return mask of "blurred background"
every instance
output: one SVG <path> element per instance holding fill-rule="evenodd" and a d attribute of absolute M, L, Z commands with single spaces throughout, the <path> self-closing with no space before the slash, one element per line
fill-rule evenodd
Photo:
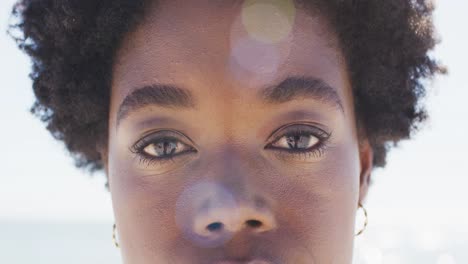
<path fill-rule="evenodd" d="M 369 214 L 369 224 L 367 230 L 356 239 L 354 264 L 401 264 L 408 263 L 443 264 L 468 263 L 468 154 L 468 86 L 466 81 L 468 56 L 468 41 L 467 18 L 468 2 L 457 0 L 436 1 L 435 24 L 442 42 L 433 54 L 449 67 L 449 75 L 436 79 L 426 100 L 431 118 L 424 129 L 411 141 L 405 142 L 391 152 L 385 170 L 376 170 L 373 176 L 374 182 L 365 205 Z M 34 99 L 29 78 L 30 60 L 16 48 L 14 42 L 6 33 L 9 16 L 14 0 L 1 0 L 0 5 L 0 71 L 2 84 L 0 100 L 0 147 L 0 263 L 45 263 L 49 264 L 64 263 L 121 263 L 119 252 L 113 245 L 111 238 L 113 218 L 110 196 L 104 186 L 104 174 L 88 175 L 75 169 L 62 144 L 53 140 L 40 121 L 28 113 Z"/>

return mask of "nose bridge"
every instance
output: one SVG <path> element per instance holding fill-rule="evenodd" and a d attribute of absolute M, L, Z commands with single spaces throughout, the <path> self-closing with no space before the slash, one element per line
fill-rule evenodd
<path fill-rule="evenodd" d="M 209 179 L 214 181 L 218 184 L 222 185 L 232 196 L 239 207 L 253 207 L 258 208 L 268 206 L 269 202 L 268 203 L 269 198 L 266 194 L 267 190 L 263 190 L 259 179 L 263 176 L 259 175 L 260 169 L 254 161 L 254 157 L 246 150 L 242 149 L 236 144 L 226 144 L 221 150 L 215 153 L 208 167 L 210 175 Z"/>
<path fill-rule="evenodd" d="M 248 153 L 242 151 L 233 144 L 226 144 L 219 152 L 215 153 L 215 157 L 212 160 L 212 164 L 210 172 L 213 176 L 214 180 L 221 184 L 230 191 L 238 202 L 248 203 L 249 197 L 251 194 L 253 186 L 249 179 L 251 180 L 253 168 L 248 166 L 248 160 L 249 158 Z"/>

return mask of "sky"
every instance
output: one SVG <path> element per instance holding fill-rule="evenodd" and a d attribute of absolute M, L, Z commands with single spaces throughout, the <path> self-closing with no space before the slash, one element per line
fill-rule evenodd
<path fill-rule="evenodd" d="M 459 0 L 436 1 L 435 23 L 441 42 L 434 53 L 449 69 L 449 75 L 437 78 L 430 88 L 427 104 L 431 118 L 423 130 L 416 135 L 414 140 L 405 142 L 390 153 L 387 167 L 383 170 L 377 169 L 372 176 L 374 180 L 365 205 L 369 213 L 369 225 L 388 224 L 437 228 L 443 226 L 454 226 L 468 230 L 468 175 L 467 171 L 468 159 L 468 110 L 466 102 L 468 98 L 468 86 L 466 81 L 468 56 L 466 50 L 468 46 L 468 33 L 466 27 L 466 13 L 468 2 Z M 89 175 L 75 168 L 62 143 L 54 140 L 41 122 L 28 112 L 34 100 L 29 77 L 30 63 L 28 57 L 19 51 L 12 40 L 5 33 L 9 13 L 14 0 L 1 0 L 0 5 L 0 72 L 2 83 L 0 101 L 0 145 L 2 149 L 0 153 L 0 220 L 27 221 L 75 221 L 108 222 L 113 220 L 110 194 L 104 187 L 104 174 Z"/>

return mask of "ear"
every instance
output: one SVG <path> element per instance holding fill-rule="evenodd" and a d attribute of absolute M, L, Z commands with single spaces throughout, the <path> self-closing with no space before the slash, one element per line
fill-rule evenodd
<path fill-rule="evenodd" d="M 371 183 L 371 174 L 373 167 L 373 151 L 368 139 L 364 139 L 360 141 L 359 145 L 360 167 L 361 167 L 360 174 L 360 184 L 359 199 L 359 203 L 363 204 L 368 192 L 369 187 Z"/>

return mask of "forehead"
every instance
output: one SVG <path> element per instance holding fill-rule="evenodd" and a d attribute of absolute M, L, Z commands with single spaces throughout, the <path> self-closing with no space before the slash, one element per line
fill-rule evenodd
<path fill-rule="evenodd" d="M 247 100 L 261 88 L 277 82 L 289 75 L 302 75 L 316 77 L 337 88 L 337 93 L 346 98 L 343 89 L 347 81 L 345 66 L 334 35 L 327 24 L 326 19 L 297 3 L 285 1 L 221 1 L 209 0 L 191 1 L 174 0 L 160 2 L 149 9 L 146 16 L 136 30 L 126 35 L 117 54 L 113 70 L 112 97 L 119 102 L 136 88 L 156 83 L 171 84 L 194 89 L 194 94 L 228 96 Z"/>

